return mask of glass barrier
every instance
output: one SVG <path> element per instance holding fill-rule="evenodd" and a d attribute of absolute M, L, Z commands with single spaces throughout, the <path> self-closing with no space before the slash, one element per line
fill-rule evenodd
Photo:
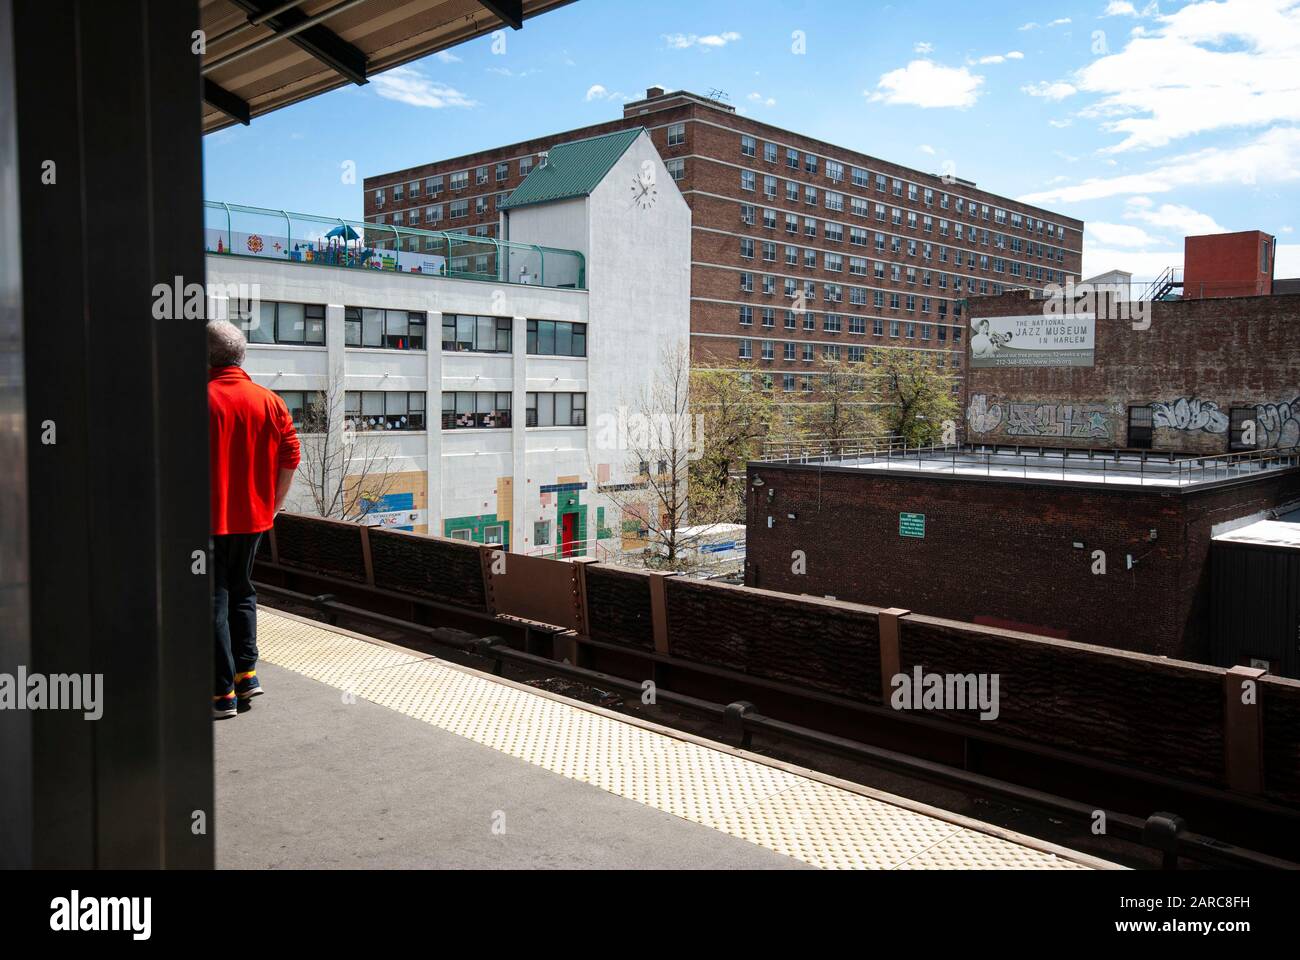
<path fill-rule="evenodd" d="M 430 231 L 393 224 L 377 224 L 209 201 L 205 201 L 205 248 L 208 253 L 289 260 L 307 264 L 410 273 L 494 283 L 529 284 L 554 288 L 585 289 L 585 259 L 580 252 L 455 233 Z"/>

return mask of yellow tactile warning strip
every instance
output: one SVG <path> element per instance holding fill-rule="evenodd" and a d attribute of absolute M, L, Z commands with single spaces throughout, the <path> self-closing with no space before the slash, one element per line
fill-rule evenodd
<path fill-rule="evenodd" d="M 259 610 L 259 646 L 266 661 L 563 776 L 695 822 L 818 867 L 841 869 L 1089 869 L 1115 866 L 1078 853 L 929 808 L 865 788 L 847 789 L 813 774 L 638 721 L 293 616 Z"/>

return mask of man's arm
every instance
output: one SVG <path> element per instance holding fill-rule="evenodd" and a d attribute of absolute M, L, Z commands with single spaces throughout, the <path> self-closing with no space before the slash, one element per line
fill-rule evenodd
<path fill-rule="evenodd" d="M 277 513 L 281 511 L 292 485 L 293 478 L 297 468 L 285 468 L 281 467 L 278 472 L 276 488 L 275 509 Z"/>
<path fill-rule="evenodd" d="M 290 491 L 294 475 L 300 462 L 300 445 L 298 436 L 286 406 L 281 400 L 280 405 L 281 429 L 281 440 L 278 459 L 278 470 L 276 486 L 275 509 L 277 513 L 281 510 Z"/>

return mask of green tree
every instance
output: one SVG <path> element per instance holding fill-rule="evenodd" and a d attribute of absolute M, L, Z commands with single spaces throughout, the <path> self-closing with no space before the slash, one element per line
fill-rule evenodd
<path fill-rule="evenodd" d="M 901 438 L 910 446 L 933 446 L 955 441 L 955 426 L 959 412 L 959 404 L 954 394 L 955 378 L 937 368 L 930 354 L 911 350 L 886 350 L 876 354 L 878 361 L 876 383 L 878 401 L 882 411 L 882 423 L 892 435 Z M 951 426 L 951 430 L 945 430 L 945 423 Z"/>
<path fill-rule="evenodd" d="M 773 391 L 763 388 L 763 374 L 752 364 L 743 364 L 739 369 L 697 368 L 691 371 L 691 406 L 696 422 L 702 426 L 702 435 L 698 440 L 697 458 L 690 463 L 690 498 L 692 515 L 716 518 L 725 522 L 744 523 L 744 471 L 746 462 L 761 457 L 764 443 L 778 436 L 784 425 Z"/>
<path fill-rule="evenodd" d="M 875 401 L 872 385 L 873 370 L 865 363 L 847 361 L 823 355 L 818 364 L 816 375 L 816 391 L 814 400 L 804 405 L 800 422 L 809 439 L 835 441 L 877 436 L 881 431 L 881 424 L 872 407 Z"/>

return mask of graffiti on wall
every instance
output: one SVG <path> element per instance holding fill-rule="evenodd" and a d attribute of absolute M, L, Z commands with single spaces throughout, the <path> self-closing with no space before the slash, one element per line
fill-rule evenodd
<path fill-rule="evenodd" d="M 1288 402 L 1273 404 L 1261 404 L 1257 406 L 1257 445 L 1263 448 L 1288 448 L 1300 445 L 1300 395 Z"/>
<path fill-rule="evenodd" d="M 1219 409 L 1217 402 L 1193 397 L 1185 397 L 1166 403 L 1152 403 L 1153 419 L 1153 426 L 1191 432 L 1200 431 L 1216 434 L 1226 433 L 1229 427 L 1229 417 Z"/>
<path fill-rule="evenodd" d="M 1114 412 L 1108 405 L 1049 402 L 1007 403 L 991 403 L 986 395 L 973 395 L 967 411 L 967 420 L 971 433 L 978 435 L 1000 432 L 1004 435 L 1018 437 L 1079 439 L 1113 441 L 1117 419 Z"/>
<path fill-rule="evenodd" d="M 1231 419 L 1216 402 L 1194 397 L 1184 397 L 1172 401 L 1152 404 L 1154 427 L 1187 432 L 1201 431 L 1220 435 L 1228 433 Z M 1287 448 L 1300 445 L 1300 396 L 1288 401 L 1255 405 L 1256 445 L 1261 448 Z"/>

